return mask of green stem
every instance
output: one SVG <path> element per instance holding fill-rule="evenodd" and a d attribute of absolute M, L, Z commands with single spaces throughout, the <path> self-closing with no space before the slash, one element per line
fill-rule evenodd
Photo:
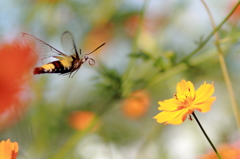
<path fill-rule="evenodd" d="M 212 147 L 219 159 L 222 159 L 217 150 L 213 144 L 208 136 L 200 123 L 194 112 L 192 114 L 197 122 L 200 128 L 205 136 Z"/>
<path fill-rule="evenodd" d="M 96 125 L 98 121 L 99 120 L 95 117 L 94 117 L 90 125 L 85 129 L 81 131 L 76 131 L 75 134 L 73 134 L 70 138 L 57 153 L 58 154 L 56 154 L 49 159 L 59 159 L 64 158 L 71 149 L 73 149 L 74 146 L 78 143 L 80 139 L 93 129 Z"/>
<path fill-rule="evenodd" d="M 234 7 L 230 12 L 218 26 L 210 33 L 204 41 L 200 44 L 198 48 L 197 48 L 193 51 L 187 56 L 180 61 L 182 62 L 188 60 L 188 59 L 204 47 L 205 45 L 211 38 L 215 33 L 216 32 L 221 28 L 224 23 L 228 20 L 237 8 L 240 3 L 240 1 L 238 1 Z"/>
<path fill-rule="evenodd" d="M 240 1 L 239 0 L 231 11 L 218 26 L 214 29 L 200 45 L 193 51 L 187 56 L 182 59 L 181 62 L 177 63 L 174 67 L 167 70 L 163 73 L 160 74 L 153 77 L 152 76 L 152 81 L 147 84 L 148 87 L 151 87 L 157 84 L 167 78 L 162 78 L 163 76 L 168 75 L 167 77 L 169 77 L 177 74 L 177 73 L 185 71 L 187 69 L 188 69 L 187 65 L 185 66 L 184 67 L 183 62 L 188 60 L 190 58 L 200 50 L 201 50 L 214 34 L 214 33 L 218 31 L 222 26 L 230 17 L 237 8 L 240 3 Z M 173 70 L 177 70 L 173 72 L 175 73 L 171 73 L 173 68 Z M 181 69 L 178 69 L 178 67 L 181 67 Z"/>
<path fill-rule="evenodd" d="M 237 124 L 239 129 L 240 129 L 240 117 L 238 108 L 234 92 L 232 85 L 232 83 L 230 79 L 226 63 L 224 57 L 223 50 L 220 45 L 219 40 L 220 42 L 220 36 L 219 38 L 218 32 L 215 32 L 215 37 L 216 41 L 215 44 L 218 52 L 219 58 L 219 60 L 221 67 L 224 79 L 228 90 L 230 99 L 232 106 L 232 107 Z M 213 17 L 210 11 L 210 10 L 204 0 L 201 0 L 201 1 L 206 9 L 207 12 L 209 16 L 213 29 L 217 28 L 216 27 L 214 22 Z"/>
<path fill-rule="evenodd" d="M 115 104 L 112 104 L 113 100 L 109 99 L 104 105 L 105 105 L 104 109 L 102 109 L 98 112 L 98 116 L 93 118 L 91 122 L 87 128 L 81 131 L 76 131 L 62 147 L 57 152 L 54 156 L 51 157 L 51 159 L 60 159 L 65 157 L 70 150 L 74 148 L 74 147 L 80 140 L 83 137 L 93 129 L 98 123 L 100 117 L 108 110 L 112 108 L 113 107 L 106 107 L 109 105 L 113 106 Z"/>
<path fill-rule="evenodd" d="M 142 27 L 144 20 L 146 10 L 150 1 L 151 0 L 145 0 L 142 7 L 140 14 L 140 16 L 139 23 L 137 27 L 135 36 L 133 40 L 132 48 L 131 52 L 133 53 L 137 53 L 138 49 L 138 43 L 139 39 L 142 29 Z M 130 74 L 131 74 L 131 71 L 135 65 L 136 59 L 137 58 L 130 58 L 130 60 L 125 72 L 123 75 L 122 79 L 128 79 Z M 126 92 L 123 92 L 123 96 L 126 96 L 128 93 L 128 91 L 125 91 L 130 87 L 129 84 L 129 80 L 122 80 L 124 81 L 123 86 L 126 89 L 122 89 Z"/>

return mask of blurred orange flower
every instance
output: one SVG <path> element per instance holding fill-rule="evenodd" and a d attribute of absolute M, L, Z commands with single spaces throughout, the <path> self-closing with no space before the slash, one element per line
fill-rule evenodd
<path fill-rule="evenodd" d="M 57 2 L 62 0 L 38 0 L 36 1 L 43 2 Z"/>
<path fill-rule="evenodd" d="M 27 99 L 25 98 L 27 97 L 20 96 L 23 94 L 21 94 L 24 89 L 24 87 L 31 77 L 28 75 L 32 74 L 32 71 L 37 59 L 35 55 L 32 53 L 30 48 L 19 41 L 15 41 L 10 44 L 2 44 L 0 47 L 0 57 L 1 61 L 0 66 L 0 89 L 1 87 L 0 96 L 0 101 L 1 105 L 0 110 L 0 114 L 1 114 L 12 108 L 15 110 L 20 109 L 21 98 Z"/>
<path fill-rule="evenodd" d="M 92 123 L 96 117 L 96 116 L 93 112 L 87 111 L 74 111 L 76 112 L 72 112 L 69 117 L 68 120 L 71 127 L 77 130 L 84 130 L 88 128 Z M 94 131 L 99 127 L 99 123 L 91 130 Z"/>
<path fill-rule="evenodd" d="M 130 118 L 138 118 L 144 115 L 148 110 L 150 103 L 150 99 L 149 94 L 145 91 L 141 90 L 137 90 L 137 91 L 132 92 L 130 96 L 126 99 L 124 100 L 123 104 L 122 109 L 125 115 Z"/>
<path fill-rule="evenodd" d="M 209 111 L 212 104 L 215 101 L 216 97 L 211 97 L 214 92 L 214 88 L 213 84 L 206 84 L 206 82 L 197 89 L 199 90 L 196 91 L 191 81 L 180 80 L 182 81 L 177 84 L 176 90 L 177 94 L 174 95 L 174 98 L 158 102 L 160 106 L 158 109 L 163 112 L 161 112 L 153 118 L 158 120 L 156 121 L 160 123 L 161 123 L 177 125 L 180 124 L 185 121 L 185 120 L 189 114 L 193 113 L 194 110 L 197 110 L 201 112 L 205 112 Z"/>
<path fill-rule="evenodd" d="M 137 29 L 140 24 L 139 21 L 140 23 L 140 16 L 139 14 L 135 14 L 133 15 L 132 15 L 126 18 L 125 22 L 124 23 L 124 28 L 127 34 L 132 37 L 135 36 Z M 143 22 L 143 26 L 142 24 L 143 28 L 142 26 L 143 31 L 146 31 L 152 33 L 156 30 L 156 26 L 154 22 L 156 22 L 155 20 L 151 19 L 144 19 Z"/>
<path fill-rule="evenodd" d="M 232 22 L 234 24 L 239 22 L 240 12 L 240 6 L 239 4 L 237 8 L 232 15 L 229 20 L 229 22 Z M 227 9 L 229 13 L 230 9 L 231 11 L 234 6 L 235 6 L 238 1 L 239 0 L 233 0 L 229 1 L 230 5 L 229 3 L 229 8 Z"/>
<path fill-rule="evenodd" d="M 219 146 L 218 151 L 220 155 L 223 159 L 240 159 L 240 149 L 230 145 L 224 145 L 220 147 Z M 202 157 L 199 158 L 201 159 L 218 159 L 217 154 L 216 156 L 215 152 L 211 152 L 207 154 L 202 156 Z"/>
<path fill-rule="evenodd" d="M 10 139 L 6 140 L 8 141 L 1 141 L 0 144 L 0 158 L 3 159 L 16 159 L 16 158 L 18 154 L 18 143 L 16 142 L 10 142 Z"/>
<path fill-rule="evenodd" d="M 113 24 L 109 23 L 103 26 L 98 26 L 94 28 L 89 32 L 84 41 L 84 45 L 85 49 L 83 49 L 88 51 L 86 52 L 91 52 L 93 48 L 99 47 L 98 46 L 103 43 L 110 41 L 111 38 L 113 34 L 113 28 L 114 28 Z M 99 50 L 98 49 L 95 53 L 95 54 L 101 51 Z"/>

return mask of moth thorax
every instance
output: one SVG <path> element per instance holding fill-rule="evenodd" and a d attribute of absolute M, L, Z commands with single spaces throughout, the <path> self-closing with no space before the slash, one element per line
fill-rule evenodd
<path fill-rule="evenodd" d="M 74 66 L 76 69 L 79 65 L 80 61 L 76 61 L 74 64 Z"/>

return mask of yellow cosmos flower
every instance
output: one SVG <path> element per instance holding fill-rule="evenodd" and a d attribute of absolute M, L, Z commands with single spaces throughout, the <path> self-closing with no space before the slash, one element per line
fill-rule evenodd
<path fill-rule="evenodd" d="M 0 159 L 16 159 L 18 152 L 18 143 L 16 142 L 11 142 L 9 138 L 7 141 L 1 141 L 0 144 Z"/>
<path fill-rule="evenodd" d="M 205 112 L 209 111 L 212 104 L 215 101 L 216 97 L 211 97 L 214 92 L 214 88 L 213 83 L 211 84 L 206 84 L 206 82 L 202 85 L 195 91 L 195 89 L 191 81 L 180 80 L 182 81 L 177 84 L 176 90 L 177 94 L 174 95 L 174 98 L 158 102 L 160 106 L 158 109 L 163 112 L 161 112 L 153 118 L 157 120 L 158 123 L 162 123 L 169 124 L 177 125 L 180 124 L 185 121 L 185 120 L 189 114 L 193 113 L 194 110 L 197 110 L 201 112 Z"/>

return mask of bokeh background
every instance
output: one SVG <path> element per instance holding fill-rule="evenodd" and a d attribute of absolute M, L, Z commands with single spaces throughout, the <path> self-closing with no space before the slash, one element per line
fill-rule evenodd
<path fill-rule="evenodd" d="M 226 144 L 236 144 L 239 140 L 239 132 L 229 98 L 229 94 L 224 81 L 213 37 L 206 45 L 193 56 L 184 60 L 194 49 L 198 48 L 201 43 L 213 30 L 206 10 L 200 0 L 145 0 L 9 0 L 0 2 L 0 46 L 8 51 L 1 51 L 0 76 L 0 108 L 5 101 L 4 108 L 1 112 L 0 133 L 0 140 L 10 139 L 19 143 L 19 152 L 18 159 L 46 159 L 50 158 L 83 159 L 192 159 L 199 158 L 212 150 L 195 121 L 186 120 L 182 125 L 166 125 L 157 123 L 152 117 L 159 113 L 157 102 L 173 97 L 177 83 L 182 79 L 191 80 L 197 89 L 205 81 L 209 83 L 214 82 L 216 100 L 213 105 L 211 111 L 206 113 L 196 113 L 203 126 L 216 147 Z M 34 53 L 29 50 L 24 50 L 21 37 L 23 32 L 31 34 L 43 40 L 59 50 L 63 51 L 61 44 L 61 34 L 68 29 L 74 36 L 77 47 L 82 50 L 83 54 L 93 50 L 106 41 L 106 45 L 89 56 L 97 62 L 93 67 L 85 63 L 73 78 L 54 74 L 37 75 L 33 76 L 32 72 L 34 67 L 43 65 L 41 60 L 37 59 Z M 240 25 L 239 21 L 240 13 L 240 7 L 225 24 L 219 29 L 220 44 L 224 52 L 226 62 L 237 100 L 239 105 L 240 56 L 238 53 L 240 49 Z M 217 26 L 225 18 L 237 2 L 233 0 L 212 0 L 206 2 Z M 8 47 L 13 45 L 23 46 L 18 51 L 9 51 Z M 90 120 L 95 117 L 93 128 L 87 129 Z M 19 44 L 13 42 L 18 40 Z"/>

